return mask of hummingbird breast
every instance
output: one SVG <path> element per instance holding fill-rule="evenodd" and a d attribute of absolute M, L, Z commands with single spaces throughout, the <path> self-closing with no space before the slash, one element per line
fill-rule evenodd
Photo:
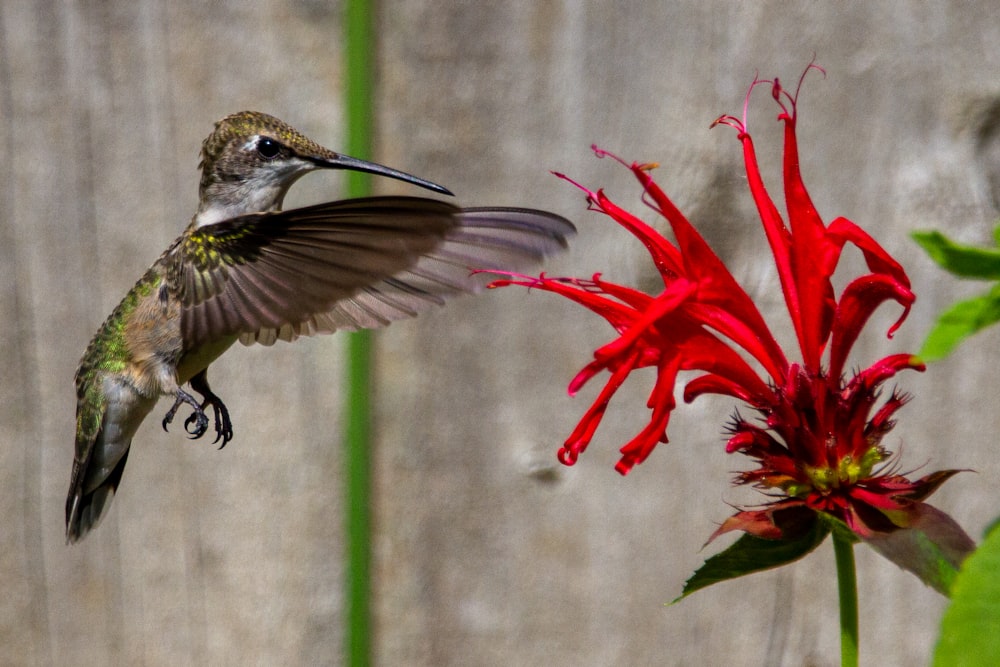
<path fill-rule="evenodd" d="M 180 304 L 165 284 L 161 283 L 138 299 L 123 328 L 123 336 L 129 353 L 125 369 L 125 375 L 138 392 L 145 396 L 156 396 L 175 392 L 177 388 L 177 366 L 183 351 L 180 321 Z"/>

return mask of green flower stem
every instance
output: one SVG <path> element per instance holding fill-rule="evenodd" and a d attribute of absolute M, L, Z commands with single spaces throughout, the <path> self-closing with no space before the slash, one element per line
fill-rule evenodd
<path fill-rule="evenodd" d="M 346 583 L 344 594 L 345 635 L 343 640 L 345 664 L 354 667 L 366 667 L 372 663 L 371 600 L 370 588 L 372 541 L 371 514 L 371 454 L 372 336 L 370 331 L 360 331 L 347 336 L 346 404 L 344 444 Z M 372 93 L 374 40 L 373 17 L 369 0 L 346 0 L 344 4 L 344 45 L 345 153 L 361 159 L 370 159 L 372 151 Z M 371 189 L 368 177 L 360 172 L 346 171 L 345 176 L 346 196 L 352 198 L 370 195 Z"/>
<path fill-rule="evenodd" d="M 839 531 L 833 530 L 832 535 L 837 570 L 840 613 L 841 663 L 842 667 L 857 667 L 859 663 L 858 636 L 858 603 L 855 562 L 852 543 L 849 538 L 839 535 Z"/>

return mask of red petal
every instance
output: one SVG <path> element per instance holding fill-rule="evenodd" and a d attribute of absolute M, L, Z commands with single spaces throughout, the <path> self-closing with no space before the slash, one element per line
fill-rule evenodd
<path fill-rule="evenodd" d="M 765 325 L 761 328 L 751 326 L 741 314 L 716 305 L 697 302 L 692 302 L 687 310 L 695 318 L 736 343 L 745 350 L 764 367 L 775 383 L 781 382 L 788 370 L 788 363 L 781 349 Z"/>
<path fill-rule="evenodd" d="M 890 335 L 904 320 L 914 299 L 913 293 L 891 276 L 876 274 L 870 274 L 853 280 L 844 290 L 837 308 L 832 332 L 830 360 L 830 375 L 837 378 L 842 374 L 848 353 L 873 312 L 887 300 L 894 300 L 904 306 L 904 311 L 895 325 L 890 330 Z"/>
<path fill-rule="evenodd" d="M 906 353 L 898 353 L 883 358 L 857 374 L 849 383 L 846 391 L 850 392 L 863 391 L 870 391 L 884 382 L 901 370 L 908 369 L 916 370 L 920 372 L 924 371 L 926 367 L 916 356 Z"/>
<path fill-rule="evenodd" d="M 600 190 L 597 194 L 597 204 L 602 211 L 606 213 L 640 240 L 648 250 L 659 272 L 664 276 L 665 286 L 672 277 L 685 275 L 684 266 L 684 259 L 678 249 L 653 228 L 629 212 L 619 207 Z"/>
<path fill-rule="evenodd" d="M 679 357 L 667 358 L 665 356 L 657 370 L 657 380 L 647 405 L 653 409 L 650 421 L 643 430 L 621 448 L 622 457 L 615 467 L 622 476 L 627 475 L 631 468 L 645 460 L 659 442 L 667 442 L 666 431 L 670 416 L 675 404 L 673 397 L 673 390 L 679 365 Z"/>
<path fill-rule="evenodd" d="M 635 344 L 638 339 L 649 331 L 656 322 L 678 308 L 682 303 L 696 292 L 697 285 L 682 279 L 676 281 L 650 302 L 649 306 L 634 319 L 620 337 L 595 351 L 594 355 L 597 360 L 618 355 L 625 349 Z M 663 328 L 669 332 L 668 327 Z"/>
<path fill-rule="evenodd" d="M 775 400 L 772 392 L 765 386 L 767 393 L 763 394 L 753 394 L 742 384 L 716 374 L 707 374 L 696 378 L 688 382 L 684 390 L 683 400 L 687 403 L 691 403 L 699 396 L 710 393 L 731 396 L 737 398 L 757 407 L 771 403 Z"/>
<path fill-rule="evenodd" d="M 863 252 L 868 266 L 873 273 L 888 275 L 907 288 L 911 285 L 908 277 L 901 265 L 886 251 L 864 230 L 846 218 L 841 217 L 834 220 L 828 228 L 828 234 L 835 245 L 841 247 L 847 242 L 851 242 Z"/>
<path fill-rule="evenodd" d="M 726 319 L 718 318 L 715 323 L 705 320 L 711 326 L 723 325 L 742 335 L 734 339 L 761 361 L 773 376 L 781 376 L 786 365 L 784 356 L 756 306 L 708 244 L 641 165 L 633 165 L 632 170 L 670 224 L 682 255 L 686 278 L 698 282 L 698 294 L 697 303 L 706 307 L 705 313 L 711 312 L 708 307 L 714 307 L 716 313 L 725 313 Z M 730 334 L 720 327 L 721 332 Z"/>
<path fill-rule="evenodd" d="M 811 200 L 801 177 L 793 111 L 792 115 L 782 114 L 785 125 L 785 141 L 783 167 L 785 196 L 792 239 L 791 260 L 801 317 L 799 323 L 803 360 L 807 368 L 818 371 L 821 355 L 828 335 L 835 303 L 829 279 L 832 273 L 821 261 L 827 244 L 826 229 Z"/>
<path fill-rule="evenodd" d="M 612 397 L 622 384 L 633 368 L 633 364 L 638 357 L 638 352 L 619 364 L 594 402 L 581 419 L 577 426 L 566 441 L 558 453 L 559 460 L 566 465 L 573 465 L 581 452 L 585 451 L 602 419 Z"/>

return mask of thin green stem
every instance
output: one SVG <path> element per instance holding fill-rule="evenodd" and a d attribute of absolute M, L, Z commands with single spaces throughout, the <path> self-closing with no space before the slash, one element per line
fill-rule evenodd
<path fill-rule="evenodd" d="M 344 458 L 346 524 L 345 529 L 346 552 L 345 627 L 344 647 L 348 665 L 352 667 L 367 667 L 371 662 L 371 534 L 371 372 L 371 334 L 366 331 L 349 334 L 347 342 L 347 381 L 348 387 Z"/>
<path fill-rule="evenodd" d="M 848 537 L 841 537 L 836 529 L 832 533 L 838 579 L 838 586 L 840 613 L 841 663 L 842 667 L 857 667 L 859 663 L 858 622 L 858 601 L 855 564 L 853 544 Z"/>
<path fill-rule="evenodd" d="M 344 651 L 346 664 L 352 667 L 366 667 L 372 663 L 371 603 L 371 555 L 372 551 L 371 504 L 371 453 L 372 337 L 369 331 L 350 333 L 347 338 L 346 402 L 344 448 L 346 574 Z M 361 159 L 370 159 L 372 150 L 372 59 L 374 36 L 371 6 L 369 0 L 346 0 L 344 7 L 344 86 L 346 136 L 345 153 Z M 345 183 L 346 197 L 360 197 L 370 194 L 370 184 L 365 174 L 347 170 Z"/>

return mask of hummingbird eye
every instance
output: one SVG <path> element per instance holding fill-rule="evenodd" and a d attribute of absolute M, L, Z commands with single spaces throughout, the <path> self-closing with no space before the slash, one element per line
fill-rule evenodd
<path fill-rule="evenodd" d="M 261 137 L 256 144 L 256 150 L 261 157 L 267 160 L 277 157 L 281 149 L 281 144 L 271 138 L 265 137 Z"/>

